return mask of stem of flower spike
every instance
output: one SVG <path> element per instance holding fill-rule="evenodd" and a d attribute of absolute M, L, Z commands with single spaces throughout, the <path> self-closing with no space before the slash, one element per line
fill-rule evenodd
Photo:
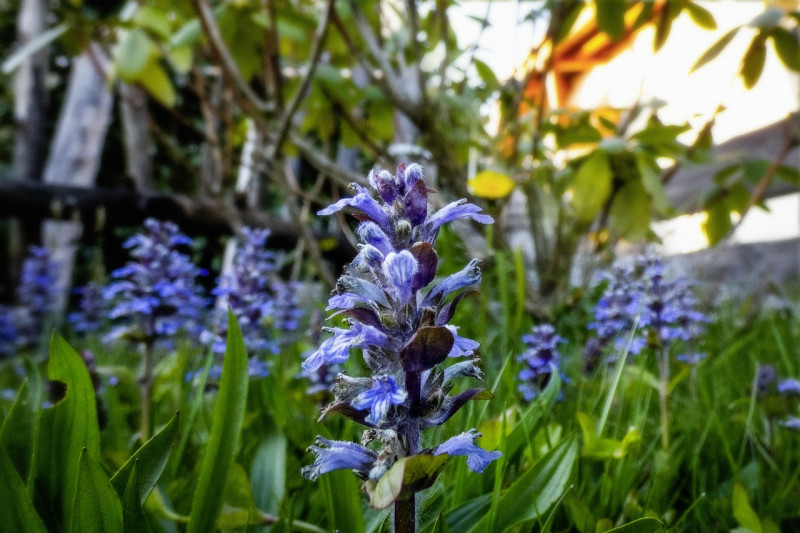
<path fill-rule="evenodd" d="M 154 360 L 154 340 L 148 339 L 145 343 L 145 347 L 143 363 L 143 374 L 139 381 L 141 405 L 140 438 L 143 445 L 149 438 L 150 428 L 150 417 L 152 379 Z"/>
<path fill-rule="evenodd" d="M 402 426 L 401 441 L 407 445 L 406 456 L 411 456 L 419 453 L 420 428 L 414 415 L 420 410 L 421 392 L 421 377 L 420 372 L 407 371 L 405 379 L 405 385 L 408 396 L 410 408 L 410 420 Z M 416 533 L 416 494 L 413 492 L 405 498 L 396 500 L 394 506 L 394 533 Z"/>
<path fill-rule="evenodd" d="M 662 343 L 658 351 L 660 380 L 659 393 L 661 421 L 661 432 L 662 448 L 668 451 L 669 443 L 669 434 L 668 411 L 667 401 L 669 382 L 669 362 L 668 355 Z"/>

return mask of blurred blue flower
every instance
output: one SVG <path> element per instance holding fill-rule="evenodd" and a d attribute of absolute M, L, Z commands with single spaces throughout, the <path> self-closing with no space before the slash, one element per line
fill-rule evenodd
<path fill-rule="evenodd" d="M 377 453 L 363 446 L 351 442 L 330 440 L 317 436 L 316 443 L 308 449 L 317 456 L 314 463 L 301 469 L 303 476 L 310 480 L 315 480 L 322 474 L 341 469 L 351 469 L 365 479 L 377 457 Z"/>
<path fill-rule="evenodd" d="M 523 367 L 518 376 L 519 383 L 518 388 L 525 401 L 531 401 L 547 384 L 552 374 L 559 371 L 560 357 L 558 350 L 558 345 L 566 341 L 556 333 L 554 327 L 549 324 L 543 324 L 533 328 L 532 332 L 523 336 L 523 341 L 526 345 L 526 351 L 517 356 L 517 360 L 522 363 Z"/>
<path fill-rule="evenodd" d="M 79 333 L 92 333 L 100 330 L 107 315 L 107 308 L 106 301 L 103 297 L 103 289 L 99 284 L 92 282 L 75 290 L 81 296 L 78 306 L 79 309 L 68 316 L 68 320 L 72 323 L 74 330 Z"/>
<path fill-rule="evenodd" d="M 351 403 L 352 407 L 359 410 L 369 409 L 370 413 L 366 416 L 366 421 L 376 427 L 381 424 L 391 406 L 403 404 L 407 397 L 407 392 L 400 387 L 392 376 L 380 376 L 373 379 L 373 384 L 371 388 L 358 394 Z"/>
<path fill-rule="evenodd" d="M 630 353 L 636 355 L 646 347 L 668 349 L 676 341 L 682 341 L 682 345 L 692 349 L 694 342 L 705 334 L 705 326 L 710 319 L 698 309 L 698 303 L 693 293 L 692 286 L 685 278 L 666 279 L 663 258 L 654 254 L 647 254 L 637 258 L 634 265 L 616 264 L 612 272 L 604 275 L 608 284 L 595 309 L 595 320 L 587 326 L 595 331 L 602 345 L 613 345 L 615 353 L 620 353 L 625 347 L 634 325 L 636 329 L 631 340 Z M 680 356 L 681 361 L 694 365 L 703 358 L 703 354 L 690 352 Z M 616 357 L 613 353 L 608 360 L 613 362 Z"/>
<path fill-rule="evenodd" d="M 449 439 L 440 445 L 434 450 L 433 455 L 439 455 L 443 454 L 454 455 L 463 455 L 467 456 L 467 466 L 474 472 L 480 473 L 493 461 L 503 455 L 498 451 L 490 452 L 480 448 L 474 444 L 474 439 L 481 437 L 481 434 L 472 429 L 469 431 L 453 437 Z"/>
<path fill-rule="evenodd" d="M 224 305 L 218 305 L 214 331 L 207 331 L 204 336 L 204 340 L 213 342 L 214 353 L 224 353 L 227 333 L 227 307 L 231 310 L 238 320 L 248 352 L 252 356 L 268 352 L 277 353 L 278 345 L 270 334 L 267 322 L 275 315 L 275 254 L 266 248 L 266 243 L 270 233 L 268 229 L 252 229 L 244 226 L 230 272 L 220 277 L 216 288 L 212 290 L 212 294 L 220 298 Z"/>
<path fill-rule="evenodd" d="M 320 211 L 319 215 L 329 215 L 347 208 L 357 209 L 360 223 L 357 229 L 361 242 L 357 256 L 339 279 L 328 303 L 328 309 L 345 318 L 345 328 L 327 328 L 332 334 L 302 364 L 305 374 L 322 371 L 327 376 L 331 366 L 348 362 L 352 348 L 359 349 L 372 377 L 357 378 L 339 374 L 335 380 L 333 402 L 323 410 L 323 414 L 340 413 L 367 427 L 362 437 L 362 445 L 377 443 L 376 450 L 351 443 L 320 440 L 327 447 L 313 446 L 310 450 L 317 455 L 315 464 L 302 470 L 305 476 L 313 480 L 321 473 L 340 468 L 351 468 L 364 477 L 376 480 L 399 459 L 421 453 L 421 430 L 445 422 L 481 390 L 475 388 L 452 396 L 453 380 L 458 377 L 482 378 L 474 353 L 480 344 L 458 334 L 458 328 L 448 324 L 467 288 L 481 282 L 479 262 L 473 259 L 463 270 L 434 282 L 439 261 L 433 246 L 441 226 L 456 219 L 468 218 L 480 223 L 491 223 L 492 219 L 478 207 L 460 199 L 434 212 L 428 201 L 428 190 L 419 165 L 399 166 L 394 176 L 387 171 L 371 172 L 368 179 L 376 198 L 364 187 L 353 185 L 355 197 L 343 199 Z M 480 472 L 501 453 L 483 451 L 471 443 L 477 435 L 470 431 L 439 446 L 439 453 L 467 455 L 470 468 Z M 469 358 L 454 363 L 451 358 Z"/>
<path fill-rule="evenodd" d="M 129 249 L 133 260 L 110 274 L 114 280 L 104 289 L 104 298 L 113 304 L 109 315 L 111 319 L 125 319 L 126 324 L 113 330 L 106 336 L 107 340 L 126 336 L 149 342 L 173 336 L 180 331 L 198 334 L 206 303 L 196 282 L 196 277 L 206 272 L 196 267 L 187 256 L 179 251 L 180 247 L 191 245 L 192 241 L 180 232 L 174 223 L 147 219 L 144 224 L 144 233 L 135 235 L 124 242 L 124 247 Z"/>

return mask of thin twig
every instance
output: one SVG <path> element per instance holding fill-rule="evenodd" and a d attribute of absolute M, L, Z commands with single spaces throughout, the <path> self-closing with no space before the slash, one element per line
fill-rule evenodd
<path fill-rule="evenodd" d="M 217 56 L 224 71 L 234 84 L 240 94 L 244 97 L 246 106 L 254 108 L 258 113 L 267 113 L 273 111 L 274 106 L 260 98 L 252 89 L 242 75 L 222 36 L 211 8 L 206 0 L 193 0 L 193 5 L 211 45 L 212 49 Z"/>
<path fill-rule="evenodd" d="M 305 97 L 318 65 L 322 50 L 322 46 L 326 38 L 332 13 L 334 8 L 335 0 L 328 0 L 326 8 L 322 17 L 319 22 L 313 38 L 313 43 L 306 72 L 287 107 L 282 114 L 276 136 L 271 144 L 270 151 L 272 156 L 280 151 L 287 137 L 293 119 L 302 101 Z"/>

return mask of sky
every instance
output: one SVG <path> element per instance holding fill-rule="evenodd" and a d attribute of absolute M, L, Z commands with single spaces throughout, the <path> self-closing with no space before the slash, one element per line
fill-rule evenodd
<path fill-rule="evenodd" d="M 653 53 L 653 28 L 647 28 L 640 33 L 632 46 L 607 65 L 600 66 L 588 75 L 574 101 L 577 106 L 589 108 L 604 105 L 628 107 L 639 98 L 645 102 L 656 99 L 666 102 L 658 115 L 667 123 L 682 123 L 687 120 L 696 130 L 702 127 L 721 102 L 727 110 L 718 115 L 713 133 L 717 143 L 780 120 L 800 107 L 800 76 L 784 68 L 770 45 L 764 70 L 758 84 L 751 90 L 746 89 L 737 74 L 741 60 L 753 34 L 751 28 L 743 28 L 717 58 L 691 74 L 689 70 L 703 52 L 734 26 L 746 24 L 765 9 L 762 1 L 723 0 L 699 3 L 713 14 L 718 26 L 714 31 L 700 29 L 685 13 L 675 20 L 667 43 L 657 54 Z M 507 79 L 522 64 L 531 48 L 545 31 L 545 23 L 520 23 L 536 2 L 494 1 L 488 11 L 491 26 L 483 32 L 476 56 L 491 65 L 500 79 Z M 769 201 L 770 212 L 752 209 L 733 237 L 735 243 L 800 237 L 800 197 L 795 196 Z M 664 253 L 682 253 L 704 248 L 707 242 L 701 228 L 704 213 L 658 224 L 653 228 L 664 240 Z M 484 17 L 487 13 L 487 1 L 468 1 L 450 15 L 462 45 L 474 42 L 478 37 L 479 25 L 467 16 Z M 682 140 L 691 143 L 696 132 L 687 132 Z"/>

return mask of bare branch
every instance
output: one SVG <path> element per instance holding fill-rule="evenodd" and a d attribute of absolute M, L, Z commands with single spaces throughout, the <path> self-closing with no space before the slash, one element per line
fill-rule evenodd
<path fill-rule="evenodd" d="M 332 12 L 334 8 L 334 0 L 328 0 L 324 13 L 319 22 L 313 38 L 313 45 L 305 74 L 287 107 L 282 114 L 276 136 L 268 151 L 267 159 L 271 160 L 280 150 L 287 137 L 293 119 L 303 99 L 305 98 L 319 62 L 323 44 L 326 39 Z"/>
<path fill-rule="evenodd" d="M 222 36 L 211 8 L 206 0 L 193 0 L 193 5 L 211 45 L 212 49 L 219 59 L 221 65 L 227 76 L 231 79 L 238 91 L 244 98 L 246 103 L 260 113 L 274 112 L 274 106 L 260 98 L 252 89 L 240 72 Z"/>

